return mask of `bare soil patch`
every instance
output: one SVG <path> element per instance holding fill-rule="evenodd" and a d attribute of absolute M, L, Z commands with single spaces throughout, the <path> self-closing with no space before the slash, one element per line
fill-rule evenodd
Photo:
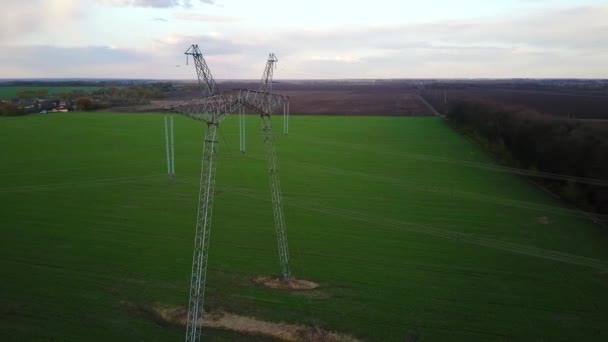
<path fill-rule="evenodd" d="M 273 83 L 273 92 L 290 97 L 290 113 L 297 115 L 338 115 L 355 116 L 359 115 L 382 116 L 433 116 L 433 114 L 417 96 L 417 87 L 409 81 L 400 82 L 340 81 L 319 82 L 311 81 L 304 82 L 283 80 Z M 165 100 L 172 101 L 180 101 L 200 97 L 200 92 L 193 83 L 191 91 L 184 89 L 166 94 Z M 224 90 L 240 88 L 257 89 L 258 84 L 254 82 L 225 81 L 217 84 Z M 276 114 L 280 115 L 282 110 L 277 110 Z"/>
<path fill-rule="evenodd" d="M 540 224 L 546 225 L 551 223 L 550 219 L 546 216 L 536 217 L 536 221 Z"/>
<path fill-rule="evenodd" d="M 296 291 L 309 290 L 313 290 L 319 288 L 320 286 L 319 284 L 311 281 L 299 279 L 291 279 L 287 281 L 278 278 L 262 277 L 256 277 L 251 280 L 256 284 L 264 286 L 275 289 L 287 290 Z"/>
<path fill-rule="evenodd" d="M 286 341 L 318 341 L 327 342 L 350 341 L 359 341 L 350 335 L 320 329 L 297 324 L 279 323 L 266 321 L 251 317 L 222 312 L 218 313 L 207 313 L 200 324 L 202 323 L 204 327 L 218 329 L 229 330 L 252 335 L 261 335 L 275 338 Z M 182 307 L 157 306 L 152 307 L 151 311 L 155 316 L 154 321 L 163 321 L 167 325 L 186 327 L 187 322 L 187 310 Z"/>
<path fill-rule="evenodd" d="M 345 115 L 350 116 L 363 115 L 386 116 L 429 116 L 433 115 L 414 93 L 388 88 L 384 93 L 373 89 L 353 89 L 336 87 L 335 89 L 315 90 L 287 90 L 280 93 L 290 97 L 290 112 L 299 115 Z"/>

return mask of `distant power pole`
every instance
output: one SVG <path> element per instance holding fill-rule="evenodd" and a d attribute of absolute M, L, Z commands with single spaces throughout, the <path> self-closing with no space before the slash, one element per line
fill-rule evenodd
<path fill-rule="evenodd" d="M 174 124 L 173 115 L 170 115 L 170 134 L 171 154 L 171 176 L 175 178 L 175 158 L 174 137 Z"/>
<path fill-rule="evenodd" d="M 169 177 L 175 177 L 174 143 L 174 134 L 173 115 L 169 115 L 170 120 L 169 121 L 169 125 L 167 118 L 169 116 L 165 114 L 164 118 L 165 136 L 166 151 L 167 163 L 167 172 Z"/>
<path fill-rule="evenodd" d="M 171 176 L 171 169 L 170 152 L 169 139 L 168 130 L 168 126 L 167 115 L 165 115 L 164 118 L 164 124 L 165 140 L 166 150 L 167 168 L 167 172 L 168 176 Z"/>
<path fill-rule="evenodd" d="M 289 101 L 286 101 L 283 105 L 283 130 L 285 135 L 288 135 L 289 131 Z"/>
<path fill-rule="evenodd" d="M 245 134 L 246 131 L 245 126 L 245 117 L 244 110 L 245 110 L 244 106 L 240 106 L 242 107 L 239 107 L 239 122 L 240 142 L 240 151 L 241 153 L 245 153 L 245 143 L 246 139 Z"/>

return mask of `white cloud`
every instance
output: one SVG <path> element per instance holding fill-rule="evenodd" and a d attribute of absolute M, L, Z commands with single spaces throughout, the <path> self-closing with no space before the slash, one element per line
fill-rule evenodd
<path fill-rule="evenodd" d="M 34 33 L 46 31 L 61 22 L 70 21 L 72 22 L 80 18 L 84 17 L 81 1 L 77 0 L 30 0 L 26 1 L 18 0 L 3 0 L 0 12 L 0 44 L 5 44 L 11 42 L 18 42 L 29 35 Z"/>
<path fill-rule="evenodd" d="M 176 52 L 184 51 L 192 44 L 198 44 L 205 56 L 218 55 L 229 55 L 241 53 L 248 49 L 246 45 L 237 43 L 223 37 L 216 32 L 210 32 L 203 35 L 170 35 L 162 37 L 155 41 L 154 49 L 157 50 L 168 51 L 172 54 Z"/>
<path fill-rule="evenodd" d="M 193 1 L 189 0 L 97 0 L 98 3 L 104 5 L 108 6 L 123 7 L 141 7 L 164 8 L 176 7 L 180 6 L 187 7 L 191 7 Z M 212 0 L 200 0 L 200 3 L 209 4 L 213 5 L 216 2 Z"/>
<path fill-rule="evenodd" d="M 215 23 L 232 23 L 237 22 L 243 19 L 236 17 L 219 15 L 215 15 L 197 12 L 185 11 L 181 11 L 174 14 L 174 18 L 180 20 L 197 21 Z"/>
<path fill-rule="evenodd" d="M 179 19 L 180 23 L 162 24 L 169 34 L 136 45 L 141 52 L 116 48 L 88 48 L 46 52 L 40 46 L 32 52 L 45 55 L 43 66 L 28 58 L 19 58 L 25 50 L 13 52 L 7 47 L 21 44 L 20 39 L 30 33 L 50 30 L 59 21 L 74 21 L 87 16 L 82 14 L 83 3 L 75 0 L 54 1 L 33 0 L 29 2 L 9 0 L 7 7 L 13 15 L 0 22 L 0 43 L 9 53 L 0 58 L 0 65 L 11 65 L 13 74 L 52 73 L 59 78 L 68 71 L 72 73 L 81 72 L 83 77 L 92 76 L 91 71 L 119 77 L 142 77 L 191 78 L 194 74 L 174 65 L 185 62 L 184 51 L 193 43 L 198 43 L 217 78 L 258 78 L 268 52 L 275 51 L 281 60 L 277 77 L 289 78 L 300 77 L 352 78 L 369 77 L 608 77 L 605 65 L 608 55 L 608 6 L 582 7 L 561 9 L 527 10 L 515 16 L 510 15 L 432 22 L 416 24 L 299 28 L 283 30 L 245 27 L 246 23 L 222 26 L 217 23 L 237 21 L 241 18 L 185 11 L 178 7 L 166 13 L 166 18 Z M 186 6 L 188 1 L 174 1 L 104 0 L 115 6 L 152 6 Z M 50 18 L 29 15 L 34 8 L 51 13 Z M 96 59 L 86 62 L 93 50 L 102 55 L 105 62 Z M 182 27 L 195 27 L 200 34 L 179 34 L 187 30 Z M 62 60 L 75 60 L 79 55 L 78 67 L 71 67 Z M 87 69 L 87 63 L 104 67 Z M 154 20 L 149 15 L 145 21 Z"/>
<path fill-rule="evenodd" d="M 303 74 L 327 74 L 329 78 L 337 72 L 344 72 L 343 77 L 377 77 L 389 75 L 395 77 L 607 77 L 603 60 L 608 60 L 608 6 L 533 10 L 513 16 L 444 21 L 430 23 L 359 27 L 341 27 L 283 32 L 254 32 L 247 34 L 241 39 L 255 41 L 256 45 L 280 48 L 277 52 Z M 355 67 L 339 66 L 356 60 Z"/>
<path fill-rule="evenodd" d="M 122 7 L 127 7 L 131 6 L 136 7 L 152 7 L 159 8 L 168 7 L 172 7 L 180 5 L 183 1 L 175 0 L 97 0 L 97 2 L 103 5 L 109 6 Z"/>
<path fill-rule="evenodd" d="M 342 56 L 338 55 L 334 56 L 320 56 L 316 55 L 311 57 L 311 60 L 316 61 L 331 61 L 349 63 L 354 63 L 359 61 L 358 59 L 352 56 L 348 55 Z"/>
<path fill-rule="evenodd" d="M 6 46 L 8 51 L 18 51 L 11 54 L 0 54 L 0 65 L 18 69 L 5 71 L 2 77 L 17 77 L 16 71 L 19 73 L 26 69 L 25 77 L 90 77 L 93 73 L 98 77 L 119 77 L 119 75 L 111 73 L 119 66 L 134 66 L 145 65 L 153 60 L 148 54 L 129 49 L 120 48 L 115 46 L 67 47 L 61 47 L 41 45 L 34 46 Z"/>

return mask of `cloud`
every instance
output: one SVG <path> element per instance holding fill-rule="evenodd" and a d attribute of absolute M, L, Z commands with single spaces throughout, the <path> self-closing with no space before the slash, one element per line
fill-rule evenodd
<path fill-rule="evenodd" d="M 601 58 L 608 61 L 608 25 L 605 20 L 608 16 L 608 6 L 594 6 L 559 9 L 527 10 L 518 14 L 462 20 L 448 20 L 418 24 L 334 27 L 287 31 L 242 33 L 239 37 L 259 47 L 275 48 L 282 62 L 291 64 L 289 69 L 306 74 L 345 72 L 345 77 L 607 77 Z"/>
<path fill-rule="evenodd" d="M 198 43 L 216 74 L 242 78 L 257 77 L 265 56 L 271 51 L 276 52 L 280 60 L 277 77 L 288 78 L 463 77 L 606 77 L 604 62 L 608 59 L 608 26 L 603 19 L 608 17 L 608 6 L 597 6 L 560 9 L 528 10 L 519 14 L 461 20 L 448 20 L 418 24 L 332 27 L 308 29 L 237 31 L 229 37 L 215 35 L 193 36 L 174 36 L 170 49 L 184 49 L 192 43 Z"/>
<path fill-rule="evenodd" d="M 183 2 L 179 0 L 97 0 L 97 2 L 103 5 L 109 6 L 120 7 L 148 7 L 161 8 L 174 7 L 179 5 Z"/>
<path fill-rule="evenodd" d="M 244 44 L 240 44 L 214 34 L 209 34 L 205 35 L 169 35 L 156 40 L 156 49 L 166 51 L 184 51 L 192 44 L 198 44 L 204 55 L 204 56 L 221 55 L 228 55 L 242 53 L 247 50 L 247 46 Z"/>
<path fill-rule="evenodd" d="M 4 53 L 0 55 L 0 64 L 26 64 L 36 68 L 56 68 L 60 70 L 71 66 L 98 66 L 111 65 L 114 63 L 140 63 L 150 59 L 146 54 L 133 50 L 108 46 L 72 47 L 63 47 L 40 45 L 33 46 L 7 46 L 7 51 L 14 51 L 14 53 Z M 44 55 L 44 59 L 39 57 Z"/>
<path fill-rule="evenodd" d="M 349 63 L 355 63 L 359 61 L 359 60 L 351 56 L 346 55 L 344 56 L 337 55 L 335 56 L 320 56 L 316 55 L 311 57 L 311 60 L 316 61 L 331 61 Z"/>
<path fill-rule="evenodd" d="M 4 44 L 21 41 L 24 37 L 39 32 L 46 31 L 51 28 L 56 27 L 58 22 L 63 22 L 68 21 L 73 22 L 81 18 L 84 18 L 86 14 L 81 5 L 81 1 L 77 0 L 31 0 L 27 1 L 15 0 L 3 0 L 0 13 L 0 44 Z M 44 15 L 33 15 L 33 13 L 44 13 Z"/>
<path fill-rule="evenodd" d="M 174 14 L 175 19 L 181 20 L 196 21 L 208 22 L 221 23 L 231 23 L 241 21 L 242 19 L 237 17 L 207 14 L 203 13 L 181 11 Z"/>
<path fill-rule="evenodd" d="M 159 38 L 148 49 L 155 57 L 158 63 L 167 66 L 171 65 L 173 69 L 167 71 L 170 78 L 192 79 L 196 77 L 193 67 L 193 59 L 189 58 L 189 67 L 175 68 L 176 63 L 185 66 L 186 58 L 183 53 L 193 44 L 198 44 L 214 76 L 219 79 L 234 78 L 258 78 L 263 71 L 268 51 L 261 51 L 254 45 L 250 45 L 246 42 L 237 42 L 218 33 L 210 32 L 200 35 L 170 35 Z"/>
<path fill-rule="evenodd" d="M 189 0 L 97 0 L 97 2 L 103 5 L 109 6 L 120 7 L 144 7 L 159 8 L 184 7 L 191 7 L 193 1 Z M 200 3 L 215 5 L 215 0 L 200 0 Z"/>
<path fill-rule="evenodd" d="M 107 46 L 73 47 L 62 47 L 39 45 L 31 46 L 6 46 L 8 53 L 0 54 L 0 72 L 7 77 L 16 77 L 15 71 L 23 73 L 20 77 L 120 77 L 120 73 L 114 73 L 121 67 L 132 67 L 145 66 L 154 60 L 148 54 L 129 49 L 118 48 Z M 4 71 L 2 67 L 8 67 Z"/>
<path fill-rule="evenodd" d="M 70 75 L 89 77 L 98 74 L 120 77 L 177 78 L 193 78 L 192 68 L 175 68 L 176 64 L 185 63 L 184 51 L 194 42 L 199 45 L 215 76 L 219 78 L 257 78 L 261 74 L 268 52 L 276 52 L 280 60 L 276 76 L 282 78 L 445 77 L 607 77 L 605 63 L 608 58 L 608 6 L 596 6 L 565 8 L 524 9 L 515 14 L 457 20 L 446 20 L 416 24 L 343 26 L 281 29 L 245 28 L 240 24 L 230 25 L 230 30 L 219 30 L 217 25 L 208 25 L 218 31 L 195 35 L 179 32 L 177 28 L 169 35 L 140 43 L 138 50 L 103 47 L 58 48 L 35 46 L 28 50 L 18 41 L 25 33 L 52 29 L 57 20 L 30 16 L 31 7 L 15 6 L 24 2 L 9 0 L 9 8 L 19 19 L 6 24 L 10 18 L 0 23 L 0 46 L 10 52 L 0 57 L 0 74 L 51 75 L 58 77 Z M 80 19 L 80 1 L 54 1 L 32 0 L 33 6 L 40 6 L 66 21 Z M 214 15 L 175 8 L 171 20 L 187 20 L 213 23 L 234 22 L 242 18 Z M 148 5 L 188 6 L 189 1 L 143 1 Z M 131 6 L 142 1 L 129 0 L 105 0 Z M 166 21 L 162 16 L 154 21 Z M 42 60 L 31 56 L 45 56 Z"/>
<path fill-rule="evenodd" d="M 397 50 L 429 47 L 434 45 L 479 46 L 525 46 L 550 49 L 608 49 L 608 25 L 605 20 L 608 16 L 608 6 L 597 6 L 554 10 L 532 11 L 516 17 L 500 17 L 470 19 L 459 21 L 442 21 L 422 24 L 382 26 L 354 28 L 337 28 L 330 31 L 320 30 L 290 34 L 290 38 L 303 45 L 324 47 L 355 48 L 364 45 L 373 49 L 393 49 Z"/>
<path fill-rule="evenodd" d="M 502 18 L 488 18 L 469 21 L 451 21 L 420 25 L 410 27 L 417 33 L 447 42 L 475 44 L 501 44 L 533 46 L 548 48 L 565 48 L 569 49 L 584 48 L 608 48 L 608 26 L 605 21 L 608 16 L 608 6 L 590 6 L 551 10 L 544 9 L 530 11 L 524 15 Z"/>

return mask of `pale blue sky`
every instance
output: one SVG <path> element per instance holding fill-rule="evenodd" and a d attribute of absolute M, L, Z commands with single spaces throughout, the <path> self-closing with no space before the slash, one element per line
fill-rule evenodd
<path fill-rule="evenodd" d="M 608 1 L 580 0 L 575 1 L 559 0 L 462 0 L 458 1 L 430 0 L 320 1 L 156 0 L 0 0 L 0 50 L 0 78 L 17 77 L 126 77 L 149 78 L 192 78 L 193 69 L 185 66 L 184 52 L 191 43 L 198 43 L 206 56 L 216 78 L 257 78 L 268 52 L 273 51 L 280 57 L 277 78 L 404 78 L 427 77 L 565 77 L 608 78 L 608 69 L 604 66 L 608 58 Z"/>

